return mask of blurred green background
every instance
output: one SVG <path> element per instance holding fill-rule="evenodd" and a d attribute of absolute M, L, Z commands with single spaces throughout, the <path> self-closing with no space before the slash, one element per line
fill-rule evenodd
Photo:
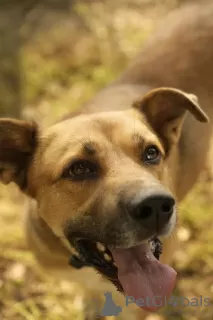
<path fill-rule="evenodd" d="M 58 1 L 20 0 L 1 0 L 0 5 L 0 116 L 22 117 L 35 120 L 44 125 L 48 125 L 65 113 L 78 108 L 101 88 L 114 79 L 125 67 L 143 45 L 144 41 L 151 35 L 168 12 L 184 4 L 185 0 L 122 0 L 82 1 L 62 0 Z M 27 250 L 22 227 L 23 197 L 13 185 L 7 188 L 0 185 L 0 320 L 36 320 L 83 319 L 81 296 L 77 284 L 51 281 L 37 269 L 32 254 Z M 212 177 L 211 166 L 207 167 L 195 189 L 181 206 L 178 234 L 181 244 L 174 256 L 174 265 L 179 275 L 176 294 L 187 297 L 213 297 L 213 240 Z M 209 320 L 213 319 L 213 304 L 205 308 L 174 308 L 169 312 L 149 316 L 149 320 L 194 320 L 198 319 Z M 207 1 L 203 0 L 202 5 Z"/>

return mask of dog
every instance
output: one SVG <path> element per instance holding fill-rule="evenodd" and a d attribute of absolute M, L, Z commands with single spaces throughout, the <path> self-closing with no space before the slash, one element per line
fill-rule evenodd
<path fill-rule="evenodd" d="M 129 296 L 140 298 L 159 296 L 164 297 L 170 295 L 175 284 L 176 272 L 170 267 L 163 264 L 171 261 L 175 237 L 169 237 L 174 230 L 177 222 L 178 205 L 193 187 L 205 165 L 211 142 L 213 110 L 213 5 L 188 5 L 170 14 L 156 34 L 151 37 L 140 54 L 120 77 L 99 93 L 78 112 L 74 113 L 45 129 L 32 122 L 5 118 L 0 120 L 0 182 L 7 184 L 13 182 L 29 197 L 26 218 L 26 232 L 29 245 L 41 265 L 46 269 L 70 274 L 82 273 L 83 286 L 99 290 L 102 285 L 101 276 L 96 275 L 99 282 L 94 282 L 94 268 L 106 279 L 105 286 L 113 284 L 118 290 Z M 141 309 L 155 311 L 158 307 L 145 303 Z M 158 261 L 162 251 L 161 238 L 163 242 L 162 262 Z"/>

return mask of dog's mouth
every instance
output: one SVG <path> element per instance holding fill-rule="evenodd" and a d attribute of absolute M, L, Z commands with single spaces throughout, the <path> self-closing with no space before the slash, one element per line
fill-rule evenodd
<path fill-rule="evenodd" d="M 137 246 L 131 248 L 125 249 L 118 248 L 112 249 L 98 242 L 94 242 L 84 239 L 80 239 L 75 241 L 74 245 L 79 255 L 72 255 L 70 262 L 71 265 L 76 268 L 81 268 L 85 266 L 89 266 L 94 268 L 106 278 L 112 282 L 117 288 L 121 292 L 127 296 L 132 297 L 134 301 L 138 301 L 140 298 L 140 306 L 144 309 L 154 311 L 163 306 L 167 299 L 171 294 L 175 285 L 176 273 L 171 267 L 160 263 L 159 259 L 162 252 L 162 245 L 159 239 L 156 237 Z"/>

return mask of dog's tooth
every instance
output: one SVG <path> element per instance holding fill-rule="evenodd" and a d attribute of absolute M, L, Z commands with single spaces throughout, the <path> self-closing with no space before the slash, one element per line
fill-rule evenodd
<path fill-rule="evenodd" d="M 117 266 L 115 262 L 113 262 L 113 264 L 117 269 Z"/>
<path fill-rule="evenodd" d="M 104 245 L 99 242 L 97 242 L 96 245 L 98 250 L 102 252 L 105 252 L 106 248 Z"/>
<path fill-rule="evenodd" d="M 104 259 L 109 262 L 113 260 L 112 259 L 109 254 L 105 253 L 104 255 Z"/>

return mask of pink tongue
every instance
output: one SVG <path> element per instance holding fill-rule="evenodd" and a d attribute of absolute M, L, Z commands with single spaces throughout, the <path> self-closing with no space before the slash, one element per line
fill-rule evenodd
<path fill-rule="evenodd" d="M 111 250 L 114 260 L 118 268 L 118 277 L 126 296 L 127 296 L 126 301 L 133 297 L 133 301 L 142 308 L 147 310 L 154 311 L 165 305 L 166 300 L 171 294 L 175 285 L 176 275 L 175 270 L 168 266 L 160 263 L 154 256 L 151 251 L 148 243 L 146 244 L 142 244 L 134 248 L 126 249 L 117 249 Z"/>

